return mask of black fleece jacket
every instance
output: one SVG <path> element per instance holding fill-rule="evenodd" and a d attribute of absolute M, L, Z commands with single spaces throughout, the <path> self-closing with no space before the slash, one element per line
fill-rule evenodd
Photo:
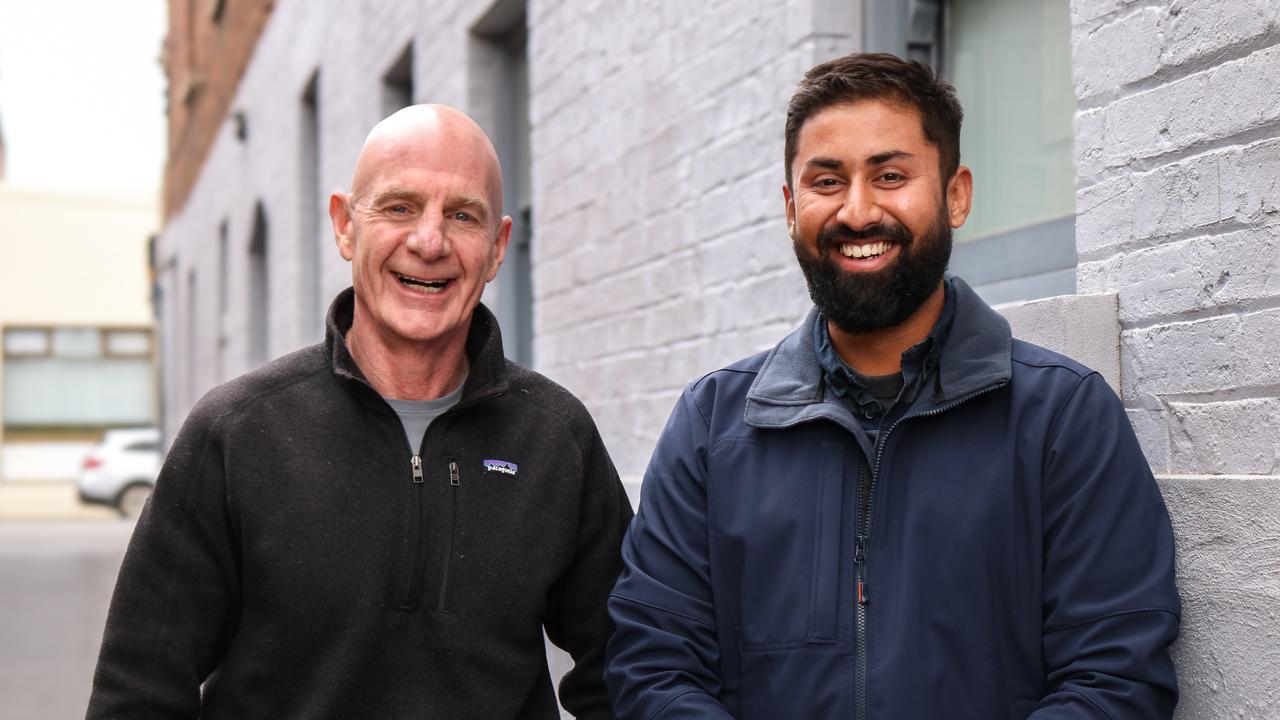
<path fill-rule="evenodd" d="M 177 437 L 130 543 L 111 604 L 87 718 L 155 718 L 434 718 L 491 720 L 558 718 L 541 632 L 572 655 L 576 665 L 560 685 L 560 701 L 579 718 L 610 718 L 602 671 L 604 645 L 612 628 L 604 604 L 620 568 L 619 545 L 633 512 L 593 422 L 579 400 L 547 378 L 504 360 L 497 323 L 485 307 L 477 307 L 466 346 L 471 368 L 460 402 L 432 424 L 420 450 L 408 447 L 398 416 L 364 380 L 343 342 L 352 317 L 353 293 L 347 289 L 331 306 L 325 343 L 298 351 L 213 390 L 197 404 Z"/>

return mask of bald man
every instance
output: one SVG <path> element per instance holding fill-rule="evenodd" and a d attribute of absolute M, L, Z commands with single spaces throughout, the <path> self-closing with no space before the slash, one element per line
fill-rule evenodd
<path fill-rule="evenodd" d="M 559 717 L 542 634 L 573 655 L 575 664 L 560 685 L 560 703 L 578 718 L 610 718 L 602 675 L 604 646 L 611 628 L 604 604 L 619 570 L 619 544 L 633 513 L 591 417 L 573 396 L 544 377 L 505 360 L 495 318 L 478 300 L 502 262 L 512 224 L 502 213 L 500 169 L 492 145 L 475 123 L 455 109 L 414 105 L 377 124 L 360 152 L 349 193 L 333 194 L 329 207 L 339 252 L 352 266 L 353 285 L 332 302 L 324 343 L 293 353 L 211 391 L 186 418 L 132 539 L 114 592 L 87 718 L 434 718 L 491 720 Z"/>

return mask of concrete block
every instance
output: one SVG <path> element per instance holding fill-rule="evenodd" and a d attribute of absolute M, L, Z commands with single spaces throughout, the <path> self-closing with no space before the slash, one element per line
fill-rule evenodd
<path fill-rule="evenodd" d="M 1076 292 L 1080 294 L 1094 294 L 1106 292 L 1114 287 L 1111 277 L 1112 270 L 1117 258 L 1112 258 L 1101 261 L 1091 261 L 1081 262 L 1076 269 L 1076 275 L 1077 281 Z"/>
<path fill-rule="evenodd" d="M 1280 398 L 1271 397 L 1236 401 L 1201 403 L 1169 403 L 1171 446 L 1171 471 L 1225 474 L 1280 474 Z"/>
<path fill-rule="evenodd" d="M 1239 148 L 1234 148 L 1221 156 L 1221 175 L 1224 211 L 1242 222 L 1258 224 L 1271 224 L 1280 222 L 1280 139 L 1270 139 Z"/>
<path fill-rule="evenodd" d="M 1229 137 L 1280 119 L 1280 95 L 1274 91 L 1274 69 L 1280 61 L 1280 46 L 1274 46 L 1141 93 L 1123 98 L 1108 106 L 1104 163 L 1109 167 L 1125 166 L 1136 160 L 1183 150 L 1198 144 Z"/>
<path fill-rule="evenodd" d="M 1103 107 L 1076 113 L 1073 123 L 1073 146 L 1075 173 L 1075 186 L 1080 187 L 1095 184 L 1094 178 L 1105 170 L 1107 109 Z"/>
<path fill-rule="evenodd" d="M 1280 476 L 1163 476 L 1158 479 L 1171 517 L 1177 546 L 1177 577 L 1183 605 L 1181 635 L 1172 649 L 1182 694 L 1176 717 L 1180 720 L 1218 720 L 1280 717 L 1280 586 Z"/>
<path fill-rule="evenodd" d="M 1218 157 L 1217 153 L 1209 153 L 1164 166 L 1135 177 L 1134 224 L 1137 237 L 1157 237 L 1208 226 L 1224 219 L 1219 194 L 1219 178 Z"/>
<path fill-rule="evenodd" d="M 1165 14 L 1161 8 L 1147 7 L 1104 24 L 1087 28 L 1077 28 L 1073 34 L 1073 70 L 1076 98 L 1083 100 L 1098 94 L 1114 91 L 1128 84 L 1153 75 L 1160 67 L 1162 24 Z"/>
<path fill-rule="evenodd" d="M 1216 0 L 1181 0 L 1170 7 L 1165 25 L 1164 44 L 1161 54 L 1161 64 L 1168 66 L 1177 66 L 1193 60 L 1210 57 L 1224 49 L 1260 39 L 1280 28 L 1280 5 L 1272 0 L 1233 0 L 1227 3 Z"/>
<path fill-rule="evenodd" d="M 1136 0 L 1071 0 L 1071 21 L 1073 26 L 1089 23 L 1119 11 L 1132 4 Z"/>
<path fill-rule="evenodd" d="M 1122 243 L 1134 238 L 1137 232 L 1134 219 L 1137 211 L 1137 192 L 1134 186 L 1134 179 L 1128 175 L 1124 175 L 1081 189 L 1077 194 L 1077 210 L 1076 227 L 1077 251 L 1082 259 L 1101 254 Z"/>
<path fill-rule="evenodd" d="M 1122 374 L 1125 400 L 1149 394 L 1161 395 L 1213 393 L 1229 389 L 1280 385 L 1280 357 L 1275 350 L 1275 339 L 1280 336 L 1280 309 L 1269 309 L 1256 312 L 1215 317 L 1189 322 L 1178 322 L 1122 332 L 1121 340 Z"/>
<path fill-rule="evenodd" d="M 1144 453 L 1153 473 L 1170 473 L 1170 440 L 1168 423 L 1162 408 L 1153 410 L 1138 408 L 1128 408 L 1126 412 Z"/>
<path fill-rule="evenodd" d="M 1001 305 L 995 307 L 1009 322 L 1015 337 L 1050 349 L 1072 358 L 1098 372 L 1118 394 L 1120 387 L 1119 341 L 1120 327 L 1117 317 L 1117 300 L 1114 294 L 1094 295 L 1067 295 L 1020 303 Z"/>
<path fill-rule="evenodd" d="M 1109 263 L 1108 287 L 1119 293 L 1120 320 L 1127 323 L 1142 322 L 1153 318 L 1280 298 L 1280 225 L 1239 231 L 1219 236 L 1200 237 L 1140 250 L 1120 256 Z"/>

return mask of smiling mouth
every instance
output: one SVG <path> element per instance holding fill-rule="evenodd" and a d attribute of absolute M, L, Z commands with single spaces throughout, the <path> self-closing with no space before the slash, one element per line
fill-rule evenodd
<path fill-rule="evenodd" d="M 839 251 L 843 256 L 851 258 L 873 258 L 883 254 L 892 246 L 891 242 L 879 242 L 866 244 L 840 243 L 838 247 Z"/>
<path fill-rule="evenodd" d="M 451 281 L 449 279 L 429 280 L 418 278 L 397 273 L 393 273 L 399 282 L 404 286 L 414 291 L 432 294 L 442 292 L 448 285 Z"/>

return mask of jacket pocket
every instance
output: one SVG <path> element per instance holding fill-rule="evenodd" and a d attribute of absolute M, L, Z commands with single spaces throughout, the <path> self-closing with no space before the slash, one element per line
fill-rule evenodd
<path fill-rule="evenodd" d="M 825 438 L 814 438 L 807 451 L 798 451 L 795 440 L 775 436 L 728 438 L 715 446 L 708 461 L 707 514 L 715 598 L 739 633 L 740 648 L 760 650 L 810 645 L 831 645 L 837 642 L 842 614 L 841 599 L 849 574 L 843 566 L 842 554 L 851 558 L 852 545 L 841 528 L 848 491 L 844 490 L 845 445 Z"/>
<path fill-rule="evenodd" d="M 814 529 L 814 549 L 812 587 L 807 641 L 811 643 L 834 643 L 837 639 L 839 603 L 840 551 L 840 538 L 844 505 L 843 478 L 844 445 L 824 441 L 820 447 L 818 480 Z"/>
<path fill-rule="evenodd" d="M 453 612 L 453 607 L 450 582 L 454 569 L 458 532 L 460 492 L 461 484 L 459 462 L 456 458 L 450 458 L 447 465 L 448 473 L 447 499 L 444 509 L 446 518 L 445 523 L 445 545 L 436 611 L 442 613 Z"/>

